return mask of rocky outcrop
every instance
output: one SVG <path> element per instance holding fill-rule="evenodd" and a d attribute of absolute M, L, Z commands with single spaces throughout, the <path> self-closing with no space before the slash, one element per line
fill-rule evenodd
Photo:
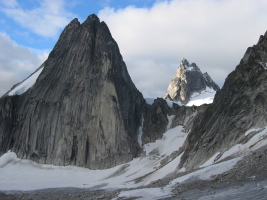
<path fill-rule="evenodd" d="M 106 24 L 102 22 L 94 15 L 90 15 L 82 25 L 76 18 L 64 29 L 57 43 L 44 64 L 44 68 L 33 87 L 18 96 L 5 96 L 0 99 L 0 155 L 9 150 L 16 152 L 19 157 L 34 160 L 41 163 L 60 165 L 73 165 L 95 169 L 108 168 L 129 161 L 138 155 L 140 148 L 137 141 L 138 129 L 141 124 L 142 113 L 145 102 L 141 93 L 137 90 L 128 73 L 117 44 L 112 37 Z"/>
<path fill-rule="evenodd" d="M 261 36 L 257 44 L 252 47 L 248 48 L 240 63 L 233 72 L 229 74 L 222 89 L 217 93 L 213 102 L 202 115 L 198 115 L 194 121 L 194 124 L 188 137 L 185 147 L 186 150 L 181 160 L 180 167 L 186 167 L 188 170 L 196 168 L 205 162 L 217 153 L 220 152 L 220 153 L 217 159 L 227 150 L 236 144 L 242 143 L 253 137 L 253 136 L 257 131 L 246 136 L 245 132 L 250 129 L 260 130 L 267 126 L 267 109 L 266 105 L 267 99 L 267 69 L 266 65 L 267 61 L 267 31 L 264 36 Z"/>
<path fill-rule="evenodd" d="M 196 92 L 200 93 L 208 87 L 214 90 L 214 91 L 218 91 L 220 89 L 216 83 L 210 77 L 207 72 L 203 74 L 196 64 L 194 63 L 189 64 L 189 62 L 185 59 L 183 59 L 180 64 L 173 79 L 171 81 L 168 87 L 167 92 L 163 98 L 166 99 L 183 103 L 184 104 L 188 103 L 192 94 Z"/>
<path fill-rule="evenodd" d="M 173 128 L 179 125 L 184 127 L 184 131 L 189 132 L 192 126 L 195 117 L 197 113 L 203 113 L 207 106 L 207 105 L 187 107 L 183 106 L 180 106 L 177 104 L 169 102 L 161 98 L 154 99 L 153 105 L 146 104 L 144 111 L 144 119 L 142 131 L 142 143 L 144 144 L 154 142 L 158 139 L 162 138 L 163 134 L 170 128 Z"/>

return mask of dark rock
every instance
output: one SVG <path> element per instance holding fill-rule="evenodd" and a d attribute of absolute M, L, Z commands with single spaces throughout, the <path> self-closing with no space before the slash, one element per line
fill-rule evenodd
<path fill-rule="evenodd" d="M 142 143 L 144 144 L 154 142 L 158 139 L 161 139 L 163 135 L 167 130 L 169 128 L 173 128 L 179 125 L 184 127 L 184 131 L 188 132 L 191 128 L 195 117 L 197 113 L 203 113 L 207 106 L 207 105 L 187 107 L 185 106 L 180 106 L 174 102 L 170 107 L 165 100 L 161 98 L 154 99 L 153 105 L 146 105 L 144 111 L 144 119 L 142 133 L 143 131 L 142 138 Z"/>
<path fill-rule="evenodd" d="M 206 111 L 201 115 L 196 117 L 192 130 L 189 134 L 185 148 L 186 150 L 182 157 L 180 167 L 185 167 L 188 169 L 196 168 L 206 161 L 217 152 L 223 152 L 236 144 L 241 143 L 247 138 L 244 137 L 252 137 L 249 135 L 247 136 L 243 133 L 252 128 L 264 128 L 267 124 L 267 109 L 266 105 L 267 99 L 267 72 L 266 68 L 267 58 L 267 34 L 260 37 L 258 44 L 248 49 L 240 63 L 233 72 L 229 74 L 222 89 L 216 94 L 213 104 L 209 105 Z"/>
<path fill-rule="evenodd" d="M 137 141 L 138 128 L 141 124 L 143 106 L 145 102 L 141 93 L 137 90 L 128 73 L 117 44 L 112 37 L 107 26 L 104 22 L 100 22 L 96 15 L 90 15 L 82 25 L 75 19 L 64 29 L 56 45 L 43 65 L 44 67 L 34 86 L 20 96 L 6 96 L 0 99 L 0 153 L 2 154 L 11 149 L 20 157 L 34 160 L 41 163 L 60 165 L 73 165 L 95 169 L 108 168 L 132 160 L 138 153 L 140 148 Z"/>
<path fill-rule="evenodd" d="M 167 116 L 169 112 L 170 109 L 165 100 L 161 99 L 162 98 L 159 98 L 155 99 L 153 104 L 151 105 L 146 104 L 145 108 L 144 117 L 143 127 L 142 132 L 143 132 L 142 137 L 142 143 L 145 144 L 150 142 L 154 142 L 158 139 L 162 138 L 163 133 L 167 130 L 168 120 Z"/>
<path fill-rule="evenodd" d="M 168 87 L 167 92 L 163 98 L 166 99 L 183 103 L 184 104 L 188 103 L 192 94 L 196 92 L 200 93 L 208 87 L 214 90 L 214 91 L 218 91 L 220 89 L 216 83 L 210 77 L 207 72 L 203 74 L 195 63 L 189 64 L 189 62 L 185 59 L 183 59 L 180 64 L 173 79 L 171 81 Z"/>

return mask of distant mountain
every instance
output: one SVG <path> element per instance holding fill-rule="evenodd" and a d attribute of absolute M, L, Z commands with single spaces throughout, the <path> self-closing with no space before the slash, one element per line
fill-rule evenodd
<path fill-rule="evenodd" d="M 194 105 L 200 105 L 204 103 L 212 103 L 215 93 L 220 89 L 218 85 L 214 82 L 207 72 L 203 74 L 197 65 L 194 63 L 189 64 L 189 62 L 184 58 L 180 63 L 180 64 L 173 79 L 171 81 L 168 87 L 167 92 L 163 98 L 169 100 L 179 102 L 183 104 Z"/>

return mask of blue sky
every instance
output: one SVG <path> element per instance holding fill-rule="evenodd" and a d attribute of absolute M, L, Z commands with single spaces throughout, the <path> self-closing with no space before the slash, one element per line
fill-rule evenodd
<path fill-rule="evenodd" d="M 194 62 L 199 66 L 203 73 L 207 71 L 221 87 L 226 77 L 237 65 L 248 47 L 256 43 L 260 35 L 265 33 L 267 29 L 267 0 L 261 0 L 156 0 L 56 0 L 0 0 L 0 96 L 16 83 L 24 79 L 40 66 L 47 57 L 65 26 L 74 18 L 78 18 L 81 23 L 92 13 L 97 14 L 101 21 L 105 21 L 118 44 L 131 76 L 138 89 L 147 97 L 163 96 L 171 79 L 174 75 L 179 63 L 183 58 L 187 58 L 190 62 Z"/>
<path fill-rule="evenodd" d="M 100 10 L 106 7 L 111 7 L 118 10 L 129 6 L 133 6 L 137 8 L 142 7 L 152 7 L 154 0 L 84 0 L 86 1 L 78 0 L 65 0 L 67 1 L 60 0 L 55 3 L 53 0 L 27 0 L 23 1 L 5 0 L 0 0 L 1 4 L 0 20 L 1 26 L 0 31 L 7 34 L 19 44 L 25 46 L 36 49 L 51 49 L 57 40 L 58 36 L 64 27 L 74 18 L 78 18 L 82 23 L 90 14 L 94 13 L 97 14 Z M 58 22 L 54 23 L 48 18 L 53 17 L 57 18 Z M 47 29 L 42 32 L 42 28 Z M 39 28 L 38 26 L 44 26 Z"/>

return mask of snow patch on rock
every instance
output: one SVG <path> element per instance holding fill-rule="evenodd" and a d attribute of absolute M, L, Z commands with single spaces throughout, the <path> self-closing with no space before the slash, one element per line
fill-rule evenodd
<path fill-rule="evenodd" d="M 20 95 L 27 91 L 30 88 L 34 85 L 37 79 L 42 71 L 44 67 L 41 67 L 41 68 L 37 70 L 37 71 L 32 74 L 26 79 L 14 88 L 9 92 L 8 93 L 9 96 L 16 95 Z"/>

